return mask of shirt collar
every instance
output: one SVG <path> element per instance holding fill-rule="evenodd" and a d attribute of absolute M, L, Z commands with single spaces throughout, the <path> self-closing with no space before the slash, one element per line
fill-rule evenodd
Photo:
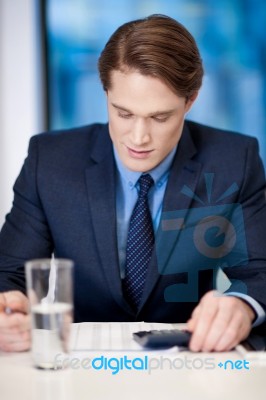
<path fill-rule="evenodd" d="M 152 177 L 156 188 L 160 188 L 168 177 L 171 165 L 176 152 L 177 144 L 174 148 L 160 164 L 153 169 L 148 172 Z M 136 186 L 138 180 L 142 174 L 142 172 L 138 172 L 132 171 L 126 168 L 121 161 L 117 152 L 114 146 L 113 147 L 114 154 L 117 167 L 122 180 L 132 189 Z"/>

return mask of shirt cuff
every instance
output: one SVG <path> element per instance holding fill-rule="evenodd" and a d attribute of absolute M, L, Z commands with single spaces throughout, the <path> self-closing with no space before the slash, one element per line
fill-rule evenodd
<path fill-rule="evenodd" d="M 237 297 L 241 299 L 241 298 L 245 301 L 252 307 L 255 312 L 257 316 L 252 324 L 252 327 L 255 327 L 259 325 L 265 321 L 265 316 L 266 316 L 265 312 L 262 307 L 256 300 L 249 296 L 238 292 L 227 292 L 229 293 L 224 293 L 224 295 Z"/>

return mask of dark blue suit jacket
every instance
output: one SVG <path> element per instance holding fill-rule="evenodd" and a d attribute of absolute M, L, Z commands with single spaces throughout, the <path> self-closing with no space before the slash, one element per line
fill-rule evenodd
<path fill-rule="evenodd" d="M 123 297 L 118 260 L 116 228 L 116 168 L 107 124 L 96 124 L 54 134 L 46 133 L 33 137 L 30 142 L 28 157 L 14 186 L 14 203 L 0 235 L 0 291 L 16 289 L 25 291 L 24 262 L 30 259 L 48 257 L 54 252 L 56 257 L 71 258 L 75 263 L 74 277 L 75 321 L 132 321 L 139 320 L 165 322 L 183 322 L 187 320 L 200 297 L 213 286 L 215 272 L 214 268 L 205 268 L 197 272 L 197 287 L 190 285 L 190 274 L 176 258 L 176 271 L 159 274 L 155 250 L 150 265 L 139 312 L 135 315 Z M 170 174 L 163 204 L 163 212 L 194 209 L 203 205 L 197 199 L 207 202 L 205 174 L 214 173 L 214 178 L 211 190 L 211 199 L 218 199 L 233 183 L 238 189 L 222 200 L 218 204 L 240 203 L 243 210 L 245 233 L 249 261 L 239 268 L 232 266 L 224 270 L 232 282 L 239 279 L 247 288 L 247 293 L 266 307 L 266 217 L 264 171 L 259 157 L 256 139 L 211 128 L 191 122 L 186 122 Z M 181 301 L 166 301 L 165 292 L 170 286 L 191 292 L 191 297 Z M 187 257 L 191 266 L 197 268 L 197 260 L 186 245 Z M 193 198 L 184 192 L 184 185 L 199 197 Z M 178 235 L 173 242 L 172 252 L 178 241 Z M 238 290 L 237 283 L 233 290 Z M 198 293 L 195 300 L 195 289 Z"/>

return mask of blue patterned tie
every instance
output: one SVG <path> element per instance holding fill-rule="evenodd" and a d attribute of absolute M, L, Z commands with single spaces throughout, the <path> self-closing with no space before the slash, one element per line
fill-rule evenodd
<path fill-rule="evenodd" d="M 152 221 L 149 209 L 148 200 L 148 194 L 149 190 L 154 183 L 153 179 L 148 173 L 140 177 L 138 182 L 140 186 L 139 195 L 137 202 L 132 213 L 130 221 L 127 241 L 125 278 L 123 284 L 124 293 L 127 300 L 136 311 L 138 307 L 141 299 L 144 286 L 148 265 L 151 258 L 154 242 L 154 235 Z"/>

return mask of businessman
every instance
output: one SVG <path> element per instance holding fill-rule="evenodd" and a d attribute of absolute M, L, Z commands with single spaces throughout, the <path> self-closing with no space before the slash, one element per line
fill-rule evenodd
<path fill-rule="evenodd" d="M 0 349 L 7 351 L 23 351 L 30 347 L 29 317 L 25 286 L 24 262 L 30 259 L 55 256 L 75 260 L 74 284 L 75 321 L 127 321 L 188 322 L 188 329 L 193 333 L 189 348 L 193 351 L 228 351 L 247 336 L 252 326 L 258 325 L 264 321 L 266 302 L 266 230 L 265 179 L 256 139 L 204 126 L 184 119 L 197 97 L 202 81 L 203 69 L 199 51 L 192 36 L 181 24 L 166 16 L 154 15 L 147 18 L 123 24 L 109 39 L 99 59 L 99 74 L 106 96 L 109 119 L 108 124 L 95 124 L 62 132 L 40 134 L 31 139 L 27 158 L 14 187 L 14 203 L 0 234 Z M 222 270 L 231 282 L 223 294 L 217 286 L 217 275 Z"/>

